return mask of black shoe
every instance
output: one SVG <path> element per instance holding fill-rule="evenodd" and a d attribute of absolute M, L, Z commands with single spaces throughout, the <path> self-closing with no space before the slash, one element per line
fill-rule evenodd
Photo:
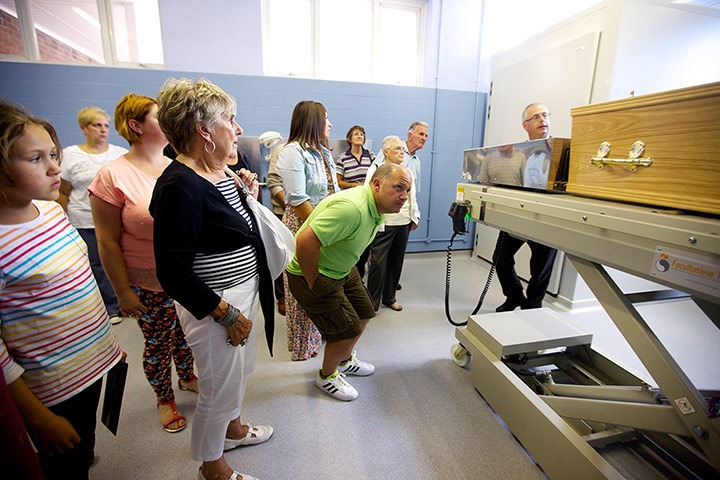
<path fill-rule="evenodd" d="M 526 301 L 521 305 L 521 309 L 524 310 L 542 308 L 542 303 L 530 303 Z"/>
<path fill-rule="evenodd" d="M 517 307 L 521 306 L 523 302 L 521 301 L 517 301 L 509 299 L 508 298 L 503 304 L 496 308 L 496 312 L 503 312 L 512 311 L 516 309 Z"/>

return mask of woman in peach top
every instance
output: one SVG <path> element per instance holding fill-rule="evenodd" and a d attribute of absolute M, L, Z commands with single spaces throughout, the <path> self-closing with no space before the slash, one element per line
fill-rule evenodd
<path fill-rule="evenodd" d="M 157 397 L 158 407 L 163 427 L 169 434 L 185 429 L 185 419 L 175 407 L 171 375 L 171 361 L 175 362 L 180 389 L 197 391 L 197 379 L 193 372 L 193 358 L 177 317 L 173 301 L 162 289 L 156 276 L 153 248 L 153 220 L 148 211 L 149 202 L 157 179 L 171 161 L 161 153 L 167 142 L 157 122 L 157 102 L 152 98 L 131 93 L 122 98 L 115 109 L 115 125 L 120 135 L 127 139 L 131 146 L 130 152 L 120 157 L 101 169 L 88 189 L 96 231 L 101 261 L 115 291 L 122 315 L 136 318 L 145 338 L 143 361 L 144 372 Z"/>

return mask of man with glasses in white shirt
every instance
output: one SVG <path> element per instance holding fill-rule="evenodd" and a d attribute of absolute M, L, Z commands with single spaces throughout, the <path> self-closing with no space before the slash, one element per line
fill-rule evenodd
<path fill-rule="evenodd" d="M 503 304 L 496 308 L 497 312 L 511 311 L 518 307 L 525 309 L 540 308 L 549 282 L 556 253 L 556 249 L 531 241 L 527 241 L 532 253 L 530 261 L 530 278 L 525 294 L 514 267 L 515 263 L 514 256 L 526 241 L 512 236 L 502 230 L 499 234 L 494 254 L 496 271 L 506 300 Z M 529 140 L 545 139 L 550 140 L 550 113 L 545 105 L 533 103 L 524 108 L 522 115 L 523 127 L 528 134 Z"/>

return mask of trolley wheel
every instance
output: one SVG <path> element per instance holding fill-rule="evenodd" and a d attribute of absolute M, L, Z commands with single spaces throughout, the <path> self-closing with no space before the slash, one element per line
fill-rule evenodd
<path fill-rule="evenodd" d="M 469 351 L 459 343 L 455 344 L 451 347 L 451 354 L 453 362 L 457 365 L 463 368 L 467 367 L 471 361 L 471 355 Z"/>

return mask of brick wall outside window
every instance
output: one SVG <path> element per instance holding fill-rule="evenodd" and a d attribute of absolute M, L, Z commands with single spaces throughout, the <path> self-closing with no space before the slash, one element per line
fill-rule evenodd
<path fill-rule="evenodd" d="M 12 55 L 24 55 L 19 25 L 17 18 L 0 9 L 0 53 Z"/>
<path fill-rule="evenodd" d="M 100 63 L 56 39 L 40 31 L 36 31 L 39 51 L 41 60 L 47 62 L 86 64 L 91 64 L 100 65 Z M 0 53 L 14 55 L 23 55 L 23 49 L 19 26 L 17 18 L 0 9 Z"/>

